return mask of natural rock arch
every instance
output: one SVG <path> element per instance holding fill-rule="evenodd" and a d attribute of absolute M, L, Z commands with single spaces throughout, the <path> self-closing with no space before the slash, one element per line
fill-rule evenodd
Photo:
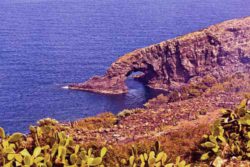
<path fill-rule="evenodd" d="M 248 61 L 250 53 L 250 17 L 246 17 L 246 18 L 227 21 L 216 25 L 211 26 L 201 31 L 194 32 L 174 39 L 169 40 L 147 47 L 133 51 L 121 57 L 111 65 L 104 76 L 96 76 L 83 83 L 70 85 L 69 88 L 74 89 L 91 91 L 101 93 L 114 94 L 127 93 L 127 88 L 125 81 L 129 74 L 136 71 L 140 71 L 145 74 L 139 79 L 152 88 L 168 90 L 170 88 L 174 88 L 187 83 L 192 79 L 196 77 L 200 77 L 209 73 L 214 75 L 218 80 L 228 74 L 234 73 L 238 71 L 245 71 L 249 73 L 250 66 L 249 63 L 242 62 L 242 57 L 248 57 L 243 59 Z"/>
<path fill-rule="evenodd" d="M 126 74 L 126 77 L 130 76 L 131 74 L 136 72 L 140 72 L 140 74 L 133 77 L 136 79 L 146 84 L 148 84 L 149 81 L 152 81 L 152 79 L 158 76 L 157 72 L 155 71 L 153 66 L 151 64 L 147 64 L 143 67 L 134 68 Z"/>

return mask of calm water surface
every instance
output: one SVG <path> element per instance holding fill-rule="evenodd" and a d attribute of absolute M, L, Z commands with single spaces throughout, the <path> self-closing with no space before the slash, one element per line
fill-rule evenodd
<path fill-rule="evenodd" d="M 45 117 L 52 117 L 61 121 L 75 120 L 83 117 L 95 115 L 104 111 L 111 111 L 115 113 L 125 108 L 140 107 L 146 101 L 160 93 L 149 89 L 131 79 L 128 79 L 130 89 L 128 95 L 108 96 L 85 92 L 65 90 L 60 87 L 73 82 L 81 82 L 94 75 L 102 75 L 110 64 L 120 56 L 132 50 L 184 34 L 229 19 L 250 15 L 250 0 L 244 0 L 129 0 L 106 0 L 102 1 L 96 0 L 0 0 L 0 126 L 5 128 L 9 132 L 19 131 L 26 132 L 29 124 L 33 124 L 38 120 Z"/>

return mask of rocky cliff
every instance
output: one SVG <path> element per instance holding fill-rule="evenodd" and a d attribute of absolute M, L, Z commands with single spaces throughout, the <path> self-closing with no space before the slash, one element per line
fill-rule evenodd
<path fill-rule="evenodd" d="M 117 94 L 126 93 L 128 88 L 125 83 L 126 78 L 131 74 L 139 71 L 143 73 L 139 79 L 152 88 L 168 90 L 168 89 L 177 88 L 180 86 L 196 80 L 209 73 L 218 79 L 218 80 L 233 73 L 240 72 L 250 73 L 250 17 L 232 20 L 208 27 L 208 28 L 166 41 L 133 51 L 121 57 L 111 65 L 104 76 L 96 76 L 83 83 L 69 85 L 69 89 L 76 89 L 111 94 Z"/>

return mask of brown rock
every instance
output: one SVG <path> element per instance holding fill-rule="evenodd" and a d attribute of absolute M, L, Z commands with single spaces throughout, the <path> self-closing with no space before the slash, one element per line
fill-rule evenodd
<path fill-rule="evenodd" d="M 76 89 L 109 94 L 119 94 L 127 92 L 127 87 L 125 83 L 126 78 L 133 72 L 139 71 L 145 74 L 139 77 L 139 79 L 152 88 L 161 89 L 166 89 L 178 87 L 186 83 L 194 77 L 203 76 L 209 73 L 219 79 L 227 75 L 236 72 L 250 72 L 250 17 L 232 20 L 208 27 L 208 28 L 166 41 L 128 53 L 121 57 L 111 65 L 104 76 L 96 76 L 81 84 L 73 84 L 68 87 L 71 89 Z"/>

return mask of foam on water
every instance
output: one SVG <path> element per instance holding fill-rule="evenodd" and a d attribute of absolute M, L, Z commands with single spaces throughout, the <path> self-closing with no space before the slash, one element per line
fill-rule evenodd
<path fill-rule="evenodd" d="M 63 86 L 62 89 L 69 89 L 69 86 Z"/>

